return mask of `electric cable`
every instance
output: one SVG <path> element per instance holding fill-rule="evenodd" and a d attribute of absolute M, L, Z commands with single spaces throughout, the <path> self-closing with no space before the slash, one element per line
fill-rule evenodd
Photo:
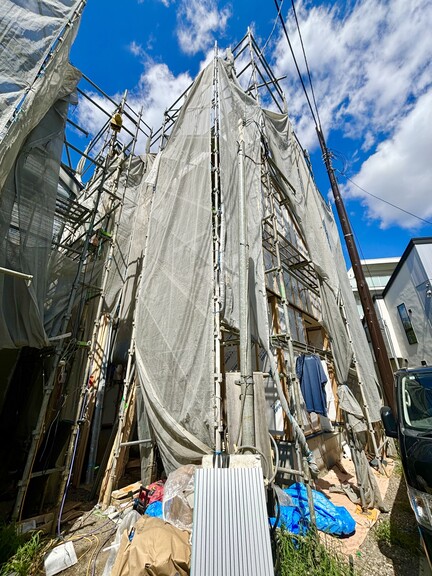
<path fill-rule="evenodd" d="M 394 208 L 427 224 L 432 226 L 432 221 L 426 220 L 411 212 L 406 210 L 401 207 L 390 202 L 370 192 L 363 188 L 341 171 L 337 170 L 337 171 L 356 187 L 366 194 L 373 197 Z"/>
<path fill-rule="evenodd" d="M 271 528 L 271 536 L 273 539 L 276 530 L 278 526 L 280 520 L 281 508 L 280 502 L 276 490 L 274 490 L 274 494 L 276 503 L 277 512 L 274 524 Z"/>
<path fill-rule="evenodd" d="M 316 116 L 315 115 L 303 80 L 300 71 L 286 27 L 280 12 L 281 5 L 278 4 L 278 0 L 274 0 L 275 4 L 278 9 L 278 14 L 289 47 L 294 61 L 295 66 L 305 94 L 316 127 L 321 130 L 321 123 L 311 75 L 309 66 L 298 19 L 294 0 L 291 0 L 292 7 L 301 44 L 311 90 L 314 106 L 315 106 Z M 432 225 L 432 222 L 421 217 L 369 192 L 360 186 L 346 175 L 345 170 L 346 159 L 342 156 L 344 163 L 344 171 L 335 170 L 363 192 L 383 202 L 390 206 L 407 214 L 427 224 Z"/>
<path fill-rule="evenodd" d="M 273 0 L 279 13 L 279 18 L 293 59 L 302 87 L 309 106 L 310 111 L 314 121 L 315 125 L 317 128 L 320 126 L 314 112 L 306 87 L 301 74 L 297 60 L 295 56 L 294 52 L 282 15 L 279 10 L 278 0 Z"/>
<path fill-rule="evenodd" d="M 100 544 L 99 539 L 96 534 L 92 536 L 92 537 L 96 539 L 96 545 L 94 549 L 91 554 L 90 558 L 87 565 L 86 576 L 89 576 L 93 558 L 94 558 L 98 551 L 99 545 Z"/>
<path fill-rule="evenodd" d="M 280 15 L 282 8 L 284 0 L 281 0 L 281 3 L 279 7 L 277 15 L 274 21 L 273 27 L 266 41 L 263 46 L 263 47 L 260 51 L 260 56 L 264 56 L 264 52 L 274 32 Z"/>
<path fill-rule="evenodd" d="M 267 459 L 261 450 L 254 446 L 245 445 L 241 445 L 236 448 L 236 453 L 246 450 L 257 453 L 263 460 L 265 464 L 267 473 L 268 474 L 264 477 L 268 478 L 270 472 L 271 472 L 269 463 L 268 463 Z"/>
<path fill-rule="evenodd" d="M 314 90 L 313 86 L 312 79 L 306 54 L 305 50 L 302 36 L 297 16 L 294 0 L 291 0 L 291 3 L 295 19 L 301 45 L 305 63 L 309 82 L 311 88 L 311 92 L 318 120 L 318 124 L 321 128 L 321 123 Z"/>
<path fill-rule="evenodd" d="M 91 576 L 95 576 L 96 572 L 96 562 L 99 555 L 104 548 L 105 546 L 115 533 L 117 529 L 118 528 L 114 528 L 114 530 L 111 530 L 109 535 L 108 536 L 101 545 L 94 558 L 93 561 Z"/>

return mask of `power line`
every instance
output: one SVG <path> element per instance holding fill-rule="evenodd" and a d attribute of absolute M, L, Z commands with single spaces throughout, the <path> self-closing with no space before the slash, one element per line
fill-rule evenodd
<path fill-rule="evenodd" d="M 355 182 L 345 174 L 338 170 L 337 171 L 344 177 L 363 192 L 368 195 L 394 208 L 427 224 L 432 225 L 431 221 L 424 219 L 413 213 L 404 209 L 403 208 L 388 201 L 370 192 L 363 188 Z"/>
<path fill-rule="evenodd" d="M 305 95 L 316 127 L 320 126 L 319 125 L 316 117 L 305 85 L 297 62 L 291 42 L 289 38 L 287 30 L 279 7 L 278 0 L 274 0 L 275 5 L 278 11 L 279 18 L 291 53 L 298 75 Z"/>
<path fill-rule="evenodd" d="M 274 24 L 272 29 L 263 47 L 260 51 L 260 55 L 264 57 L 264 52 L 275 30 L 278 20 L 279 16 L 280 16 L 284 0 L 282 0 L 280 6 L 278 10 L 278 13 L 274 21 Z"/>
<path fill-rule="evenodd" d="M 300 40 L 310 86 L 314 105 L 316 113 L 316 117 L 313 110 L 312 105 L 303 80 L 293 49 L 281 12 L 282 4 L 279 7 L 278 0 L 274 0 L 276 6 L 278 10 L 278 16 L 281 22 L 285 36 L 293 58 L 295 66 L 305 94 L 316 127 L 321 129 L 321 123 L 317 104 L 311 75 L 306 53 L 300 28 L 295 7 L 295 1 L 291 0 L 293 11 Z M 424 219 L 413 213 L 380 197 L 373 194 L 364 189 L 351 179 L 343 172 L 337 170 L 337 172 L 343 176 L 354 185 L 368 195 L 398 210 L 427 224 L 432 225 L 431 221 Z"/>
<path fill-rule="evenodd" d="M 294 0 L 291 0 L 292 7 L 296 23 L 298 33 L 301 44 L 304 59 L 312 95 L 319 126 L 321 127 L 321 122 L 318 109 L 314 91 L 312 80 L 305 49 L 301 32 L 297 16 Z"/>

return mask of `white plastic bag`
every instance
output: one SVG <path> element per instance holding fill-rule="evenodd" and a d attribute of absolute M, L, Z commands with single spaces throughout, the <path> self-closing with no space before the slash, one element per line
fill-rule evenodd
<path fill-rule="evenodd" d="M 165 521 L 182 530 L 192 531 L 193 508 L 194 498 L 194 479 L 196 466 L 192 464 L 180 467 L 169 475 L 165 484 L 163 502 L 163 517 Z"/>

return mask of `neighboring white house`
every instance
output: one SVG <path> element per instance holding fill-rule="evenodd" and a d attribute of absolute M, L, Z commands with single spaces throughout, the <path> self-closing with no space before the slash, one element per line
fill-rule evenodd
<path fill-rule="evenodd" d="M 408 245 L 386 286 L 382 294 L 382 303 L 377 299 L 377 306 L 382 318 L 391 327 L 392 343 L 393 349 L 399 359 L 399 367 L 418 366 L 425 363 L 432 365 L 432 237 L 413 238 Z"/>
<path fill-rule="evenodd" d="M 400 257 L 391 257 L 387 258 L 365 259 L 361 260 L 361 264 L 366 281 L 372 296 L 373 297 L 380 297 L 386 286 L 400 259 Z M 364 317 L 353 269 L 351 267 L 347 272 L 356 302 L 360 318 Z"/>
<path fill-rule="evenodd" d="M 401 258 L 363 260 L 362 264 L 366 279 L 374 299 L 379 321 L 386 341 L 388 353 L 395 369 L 418 366 L 422 364 L 432 364 L 432 237 L 413 238 L 409 243 Z M 348 273 L 361 317 L 363 314 L 353 273 L 351 268 Z"/>

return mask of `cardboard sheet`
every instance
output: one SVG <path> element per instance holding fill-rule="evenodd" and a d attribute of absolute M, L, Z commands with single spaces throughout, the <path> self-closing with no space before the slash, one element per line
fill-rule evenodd
<path fill-rule="evenodd" d="M 178 529 L 158 518 L 144 516 L 135 523 L 132 540 L 129 539 L 129 535 L 126 531 L 123 535 L 117 557 L 111 575 L 112 576 L 189 576 L 191 548 L 189 542 L 189 533 Z"/>

